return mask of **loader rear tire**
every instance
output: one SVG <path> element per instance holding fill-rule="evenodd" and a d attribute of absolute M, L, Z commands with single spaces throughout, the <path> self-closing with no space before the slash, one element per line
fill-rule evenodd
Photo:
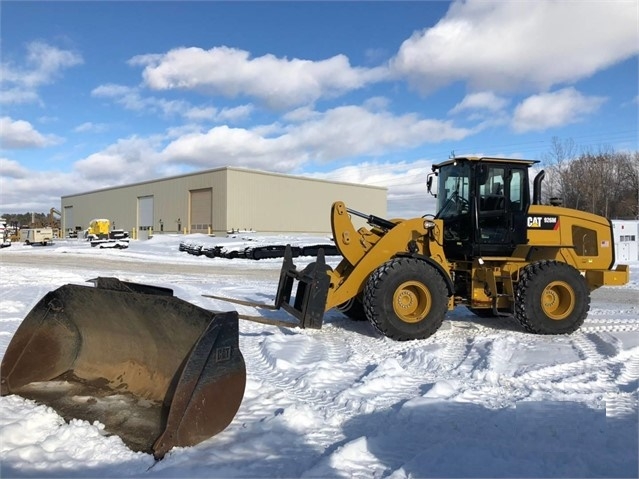
<path fill-rule="evenodd" d="M 375 270 L 367 280 L 364 291 L 364 307 L 367 317 L 376 329 L 389 338 L 401 341 L 427 338 L 436 332 L 442 324 L 448 305 L 448 290 L 441 274 L 432 266 L 425 261 L 413 258 L 402 257 L 390 260 Z"/>
<path fill-rule="evenodd" d="M 527 331 L 538 334 L 568 334 L 574 332 L 583 324 L 590 307 L 590 296 L 587 284 L 583 276 L 575 268 L 565 263 L 545 260 L 532 263 L 524 268 L 515 292 L 515 317 L 518 321 Z"/>

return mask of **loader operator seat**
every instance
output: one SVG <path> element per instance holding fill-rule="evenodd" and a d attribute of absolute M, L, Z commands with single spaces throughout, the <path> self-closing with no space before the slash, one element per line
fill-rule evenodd
<path fill-rule="evenodd" d="M 483 211 L 490 211 L 503 210 L 505 207 L 505 198 L 503 194 L 503 189 L 501 183 L 495 183 L 493 186 L 493 191 L 489 194 L 481 198 L 481 202 L 480 209 Z"/>

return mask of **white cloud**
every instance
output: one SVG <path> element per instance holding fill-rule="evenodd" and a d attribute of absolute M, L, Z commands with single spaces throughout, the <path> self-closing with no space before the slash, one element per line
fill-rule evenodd
<path fill-rule="evenodd" d="M 8 149 L 41 148 L 59 143 L 61 139 L 53 135 L 44 135 L 37 131 L 33 127 L 29 122 L 22 120 L 15 120 L 6 116 L 0 118 L 0 147 Z"/>
<path fill-rule="evenodd" d="M 449 112 L 451 114 L 455 114 L 467 111 L 484 110 L 491 112 L 495 112 L 503 110 L 508 105 L 509 101 L 508 99 L 501 97 L 492 92 L 479 92 L 466 95 L 461 102 L 457 103 Z"/>
<path fill-rule="evenodd" d="M 31 90 L 25 90 L 19 86 L 14 88 L 3 88 L 0 92 L 0 103 L 5 105 L 9 104 L 13 104 L 34 103 L 39 101 L 38 95 L 35 91 Z"/>
<path fill-rule="evenodd" d="M 560 83 L 573 82 L 591 75 L 616 63 L 631 57 L 639 52 L 639 32 L 637 28 L 637 3 L 632 1 L 602 2 L 539 0 L 507 1 L 499 0 L 469 0 L 455 2 L 441 21 L 433 27 L 414 34 L 402 44 L 391 65 L 395 74 L 407 77 L 414 87 L 424 92 L 430 92 L 439 87 L 459 80 L 467 81 L 471 90 L 511 91 L 535 89 L 545 90 Z"/>
<path fill-rule="evenodd" d="M 251 104 L 247 104 L 245 105 L 240 105 L 236 107 L 224 108 L 219 112 L 218 116 L 218 120 L 223 121 L 236 122 L 240 120 L 247 119 L 252 114 L 254 110 L 254 106 Z"/>
<path fill-rule="evenodd" d="M 181 114 L 185 119 L 196 122 L 206 121 L 210 121 L 218 116 L 218 109 L 214 107 L 186 107 L 186 105 Z"/>
<path fill-rule="evenodd" d="M 233 128 L 223 125 L 211 129 L 203 133 L 194 133 L 185 135 L 170 143 L 162 152 L 166 161 L 170 163 L 180 163 L 199 168 L 210 168 L 231 165 L 235 165 L 275 171 L 289 171 L 295 169 L 306 159 L 301 152 L 291 146 L 284 135 L 273 139 L 266 138 L 253 131 L 241 128 Z"/>
<path fill-rule="evenodd" d="M 179 173 L 174 167 L 163 165 L 158 157 L 159 142 L 161 138 L 154 137 L 146 138 L 133 138 L 121 140 L 103 150 L 78 161 L 70 172 L 36 170 L 29 169 L 12 160 L 0 159 L 0 209 L 5 212 L 47 211 L 53 206 L 59 207 L 61 196 L 157 178 Z"/>
<path fill-rule="evenodd" d="M 19 162 L 5 158 L 0 158 L 0 213 L 23 213 L 27 211 L 40 212 L 48 212 L 51 207 L 60 207 L 60 197 L 70 191 L 75 191 L 80 183 L 88 188 L 99 188 L 96 184 L 87 181 L 72 174 L 53 171 L 31 170 L 23 166 Z"/>
<path fill-rule="evenodd" d="M 37 89 L 43 85 L 52 83 L 60 74 L 63 70 L 83 63 L 82 56 L 75 52 L 58 48 L 39 41 L 35 41 L 27 44 L 27 53 L 21 64 L 17 65 L 11 62 L 3 62 L 0 67 L 0 81 L 3 89 L 0 95 L 0 100 L 3 104 L 16 103 L 31 103 L 39 100 Z"/>
<path fill-rule="evenodd" d="M 194 106 L 185 100 L 170 100 L 149 96 L 144 96 L 138 88 L 112 84 L 99 85 L 91 91 L 92 96 L 112 99 L 126 109 L 147 114 L 160 114 L 166 117 L 178 116 L 188 120 L 197 122 L 206 121 L 228 121 L 232 122 L 249 117 L 253 110 L 253 106 L 249 104 L 230 108 L 219 109 L 212 106 Z"/>
<path fill-rule="evenodd" d="M 157 151 L 159 147 L 158 138 L 143 138 L 134 137 L 120 140 L 99 152 L 90 155 L 74 164 L 73 171 L 82 177 L 92 181 L 99 181 L 102 187 L 117 184 L 126 184 L 149 179 L 161 174 L 161 168 L 158 167 L 160 162 Z"/>
<path fill-rule="evenodd" d="M 5 178 L 24 178 L 28 176 L 28 170 L 21 165 L 16 161 L 5 158 L 0 158 L 0 177 Z"/>
<path fill-rule="evenodd" d="M 131 58 L 130 64 L 144 67 L 143 75 L 146 85 L 153 89 L 161 90 L 178 89 L 198 91 L 207 94 L 234 97 L 242 95 L 254 97 L 271 108 L 288 108 L 311 103 L 323 97 L 337 96 L 362 87 L 369 83 L 385 78 L 387 72 L 385 68 L 359 68 L 351 66 L 346 56 L 339 55 L 320 61 L 280 58 L 270 54 L 252 59 L 247 51 L 222 46 L 206 50 L 197 47 L 173 49 L 162 55 L 142 55 Z"/>
<path fill-rule="evenodd" d="M 125 97 L 129 95 L 137 95 L 137 90 L 134 88 L 122 85 L 112 84 L 105 84 L 97 87 L 92 90 L 91 96 L 112 98 Z"/>
<path fill-rule="evenodd" d="M 316 119 L 291 127 L 289 135 L 296 144 L 305 149 L 313 149 L 314 157 L 321 161 L 331 161 L 341 157 L 352 157 L 360 155 L 377 155 L 400 149 L 413 147 L 426 143 L 435 143 L 446 140 L 459 140 L 471 134 L 471 130 L 455 127 L 452 122 L 421 118 L 415 114 L 407 114 L 396 116 L 386 111 L 370 111 L 360 106 L 346 106 L 329 110 Z"/>
<path fill-rule="evenodd" d="M 605 98 L 592 96 L 588 97 L 583 95 L 573 88 L 566 88 L 559 91 L 530 96 L 517 106 L 513 114 L 512 127 L 517 132 L 540 131 L 582 121 L 585 115 L 593 113 L 605 102 Z"/>
<path fill-rule="evenodd" d="M 380 162 L 363 162 L 343 167 L 324 173 L 313 173 L 308 176 L 328 180 L 384 187 L 388 188 L 387 218 L 411 218 L 421 216 L 427 213 L 435 213 L 435 198 L 427 192 L 426 185 L 427 176 L 432 170 L 433 161 L 422 159 L 411 161 Z"/>
<path fill-rule="evenodd" d="M 452 122 L 421 118 L 413 114 L 396 116 L 386 111 L 372 112 L 362 107 L 347 106 L 336 108 L 322 113 L 309 111 L 288 117 L 292 122 L 286 125 L 270 125 L 258 127 L 252 130 L 219 126 L 204 132 L 195 132 L 183 136 L 170 143 L 163 151 L 164 160 L 174 163 L 179 162 L 202 168 L 207 168 L 234 164 L 283 172 L 290 172 L 298 169 L 309 162 L 327 163 L 342 158 L 378 155 L 393 151 L 446 140 L 459 140 L 471 134 L 472 130 L 456 127 Z M 294 122 L 301 119 L 306 120 L 300 123 Z"/>
<path fill-rule="evenodd" d="M 189 112 L 193 113 L 194 109 L 188 102 L 180 100 L 166 100 L 161 98 L 149 97 L 144 97 L 137 88 L 129 87 L 121 85 L 109 84 L 101 85 L 92 90 L 92 96 L 114 99 L 118 104 L 122 105 L 125 109 L 147 113 L 159 113 L 167 117 L 178 115 L 181 116 L 186 116 Z M 202 109 L 198 118 L 202 117 Z M 198 116 L 194 114 L 194 118 Z"/>

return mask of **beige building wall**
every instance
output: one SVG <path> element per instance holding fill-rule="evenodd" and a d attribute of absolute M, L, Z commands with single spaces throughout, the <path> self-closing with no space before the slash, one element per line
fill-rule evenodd
<path fill-rule="evenodd" d="M 348 207 L 364 212 L 381 216 L 386 216 L 386 189 L 382 188 L 340 183 L 268 173 L 228 168 L 228 201 L 227 208 L 229 229 L 253 229 L 257 231 L 288 232 L 330 232 L 330 206 L 336 201 L 344 201 Z"/>
<path fill-rule="evenodd" d="M 61 200 L 62 212 L 62 225 L 65 231 L 78 228 L 85 230 L 93 218 L 105 218 L 111 220 L 113 228 L 126 230 L 136 237 L 140 237 L 141 220 L 138 204 L 141 197 L 152 197 L 153 205 L 152 220 L 154 233 L 165 232 L 191 232 L 191 191 L 211 188 L 211 230 L 218 233 L 234 229 L 253 229 L 257 231 L 280 232 L 330 232 L 330 207 L 334 201 L 343 200 L 349 207 L 363 212 L 380 216 L 386 216 L 386 188 L 332 182 L 229 167 L 72 195 L 63 196 Z"/>
<path fill-rule="evenodd" d="M 123 229 L 131 232 L 137 231 L 140 226 L 138 199 L 144 197 L 153 197 L 153 231 L 158 232 L 162 229 L 166 232 L 177 232 L 189 227 L 189 191 L 210 187 L 213 191 L 213 201 L 218 207 L 213 216 L 218 218 L 218 225 L 222 228 L 226 221 L 225 210 L 225 195 L 226 187 L 224 171 L 209 171 L 201 174 L 175 177 L 95 191 L 74 195 L 62 196 L 61 203 L 63 216 L 62 220 L 64 231 L 78 227 L 85 230 L 93 218 L 105 218 L 111 220 L 113 228 Z M 67 223 L 70 215 L 73 223 Z M 72 214 L 66 209 L 72 207 Z"/>

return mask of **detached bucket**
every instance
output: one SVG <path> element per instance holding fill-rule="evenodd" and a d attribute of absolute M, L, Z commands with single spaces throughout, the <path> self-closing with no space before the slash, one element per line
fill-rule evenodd
<path fill-rule="evenodd" d="M 96 278 L 95 286 L 65 285 L 45 295 L 21 323 L 6 351 L 1 366 L 1 395 L 16 394 L 51 406 L 67 420 L 76 418 L 103 423 L 107 432 L 118 435 L 132 450 L 150 452 L 160 459 L 174 446 L 191 446 L 219 433 L 232 421 L 242 401 L 246 378 L 245 364 L 238 345 L 238 317 L 236 312 L 214 313 L 175 297 L 170 289 L 120 281 L 115 278 Z"/>

